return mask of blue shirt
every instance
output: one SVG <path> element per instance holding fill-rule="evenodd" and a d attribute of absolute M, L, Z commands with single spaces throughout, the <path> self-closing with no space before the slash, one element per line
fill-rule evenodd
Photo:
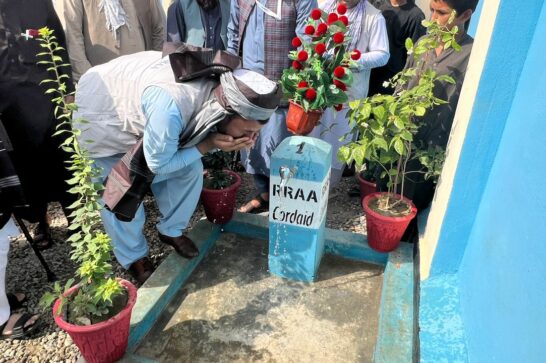
<path fill-rule="evenodd" d="M 162 175 L 171 173 L 184 168 L 203 157 L 196 146 L 179 149 L 179 138 L 186 126 L 186 121 L 183 120 L 177 105 L 168 92 L 161 88 L 156 86 L 150 86 L 144 92 L 142 98 L 142 108 L 147 121 L 144 132 L 143 146 L 145 158 L 150 169 L 155 175 Z"/>

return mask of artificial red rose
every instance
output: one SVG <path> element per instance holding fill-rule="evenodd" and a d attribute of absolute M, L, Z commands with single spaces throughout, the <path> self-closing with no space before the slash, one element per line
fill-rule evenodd
<path fill-rule="evenodd" d="M 328 28 L 327 24 L 323 23 L 319 23 L 317 27 L 316 34 L 318 36 L 320 36 L 326 33 L 328 29 Z"/>
<path fill-rule="evenodd" d="M 310 15 L 313 20 L 318 20 L 320 19 L 322 15 L 322 11 L 320 9 L 316 8 L 312 10 Z"/>
<path fill-rule="evenodd" d="M 348 18 L 346 17 L 348 16 L 341 16 L 337 19 L 340 21 L 346 26 L 348 26 L 349 22 Z"/>
<path fill-rule="evenodd" d="M 315 52 L 320 56 L 322 56 L 323 52 L 324 54 L 326 50 L 326 47 L 324 43 L 317 43 L 315 47 Z"/>
<path fill-rule="evenodd" d="M 351 59 L 356 60 L 360 59 L 361 55 L 361 53 L 358 49 L 354 49 L 352 53 L 351 54 Z"/>
<path fill-rule="evenodd" d="M 27 29 L 27 32 L 30 37 L 34 38 L 38 38 L 40 35 L 38 30 L 36 29 Z"/>
<path fill-rule="evenodd" d="M 343 104 L 337 104 L 339 105 L 335 105 L 334 108 L 336 111 L 341 111 L 343 107 Z"/>
<path fill-rule="evenodd" d="M 345 91 L 347 90 L 347 86 L 342 82 L 336 79 L 334 79 L 333 82 L 336 87 L 343 91 Z"/>
<path fill-rule="evenodd" d="M 303 67 L 300 62 L 296 61 L 293 61 L 292 63 L 292 67 L 297 70 L 301 70 Z"/>
<path fill-rule="evenodd" d="M 303 50 L 298 53 L 297 58 L 299 62 L 305 62 L 308 58 L 308 53 L 304 50 Z"/>
<path fill-rule="evenodd" d="M 339 4 L 337 8 L 337 13 L 341 15 L 345 14 L 347 10 L 347 6 L 344 4 Z"/>
<path fill-rule="evenodd" d="M 297 87 L 300 88 L 304 88 L 308 87 L 308 83 L 305 81 L 301 81 L 299 82 Z"/>
<path fill-rule="evenodd" d="M 345 73 L 345 68 L 341 66 L 339 66 L 334 69 L 334 73 L 335 77 L 340 78 L 344 77 Z"/>
<path fill-rule="evenodd" d="M 334 43 L 339 44 L 343 43 L 344 39 L 344 34 L 342 32 L 338 32 L 334 34 L 332 40 L 333 38 Z"/>
<path fill-rule="evenodd" d="M 327 23 L 330 24 L 331 24 L 337 21 L 338 19 L 338 15 L 335 13 L 330 13 L 328 16 Z"/>
<path fill-rule="evenodd" d="M 315 30 L 314 26 L 310 25 L 307 25 L 305 28 L 305 34 L 309 35 L 313 35 L 315 32 Z"/>
<path fill-rule="evenodd" d="M 317 94 L 315 90 L 312 88 L 311 88 L 307 90 L 305 94 L 305 98 L 310 101 L 312 101 L 316 98 Z"/>
<path fill-rule="evenodd" d="M 292 46 L 297 48 L 298 47 L 302 45 L 302 42 L 300 38 L 298 37 L 294 37 L 292 40 Z"/>

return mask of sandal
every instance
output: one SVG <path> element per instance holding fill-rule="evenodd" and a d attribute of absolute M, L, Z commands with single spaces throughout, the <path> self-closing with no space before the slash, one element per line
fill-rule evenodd
<path fill-rule="evenodd" d="M 238 209 L 238 212 L 256 214 L 269 211 L 269 201 L 266 201 L 259 193 Z M 259 205 L 254 205 L 256 201 Z"/>
<path fill-rule="evenodd" d="M 28 300 L 27 296 L 23 293 L 8 293 L 6 295 L 9 303 L 10 309 L 11 312 L 19 309 L 22 308 L 24 303 Z M 16 294 L 23 295 L 23 298 L 19 299 Z"/>
<path fill-rule="evenodd" d="M 47 222 L 41 221 L 36 228 L 34 234 L 34 238 L 35 246 L 38 250 L 42 251 L 50 248 L 53 244 L 53 240 L 51 234 L 50 228 Z"/>
<path fill-rule="evenodd" d="M 1 331 L 0 339 L 6 339 L 10 340 L 23 338 L 29 336 L 32 331 L 37 327 L 37 320 L 40 315 L 32 315 L 28 313 L 24 313 L 22 314 L 17 314 L 19 316 L 13 325 L 9 333 L 4 333 L 5 329 L 8 325 L 13 316 L 13 315 L 9 318 L 7 322 L 0 327 Z M 28 321 L 34 318 L 34 321 L 30 325 L 26 325 Z"/>

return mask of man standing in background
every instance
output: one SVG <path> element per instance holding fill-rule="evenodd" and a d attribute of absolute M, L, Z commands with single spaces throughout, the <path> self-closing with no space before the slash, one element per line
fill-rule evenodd
<path fill-rule="evenodd" d="M 405 46 L 405 42 L 407 38 L 411 38 L 415 42 L 425 34 L 425 29 L 421 24 L 425 17 L 423 13 L 413 2 L 413 0 L 388 0 L 381 3 L 378 8 L 382 13 L 383 17 L 385 18 L 389 42 L 390 56 L 388 63 L 382 67 L 372 69 L 371 74 L 369 91 L 369 95 L 373 95 L 378 93 L 385 94 L 392 94 L 394 90 L 389 87 L 384 87 L 382 84 L 404 68 L 407 57 L 407 52 Z"/>
<path fill-rule="evenodd" d="M 79 80 L 82 74 L 93 66 L 105 63 L 119 56 L 147 50 L 156 50 L 161 51 L 164 39 L 164 15 L 163 10 L 157 0 L 63 0 L 63 12 L 66 30 L 68 50 L 75 80 Z"/>
<path fill-rule="evenodd" d="M 317 7 L 317 0 L 232 0 L 230 14 L 231 18 L 228 28 L 228 44 L 227 51 L 242 57 L 243 67 L 265 75 L 269 79 L 276 82 L 280 80 L 283 70 L 290 67 L 291 61 L 287 54 L 295 48 L 290 43 L 295 36 L 305 37 L 304 28 L 307 20 L 312 9 Z M 268 210 L 269 194 L 270 157 L 275 149 L 289 134 L 286 125 L 287 102 L 285 100 L 272 116 L 267 124 L 261 131 L 255 146 L 249 151 L 240 151 L 247 172 L 253 175 L 257 193 L 249 202 L 239 209 L 240 212 L 250 212 L 255 213 Z"/>
<path fill-rule="evenodd" d="M 194 46 L 214 49 L 215 50 L 225 50 L 227 46 L 227 26 L 230 19 L 230 0 L 175 0 L 169 7 L 167 11 L 167 42 L 183 42 Z"/>
<path fill-rule="evenodd" d="M 67 192 L 70 187 L 65 181 L 72 176 L 64 166 L 69 157 L 60 147 L 65 138 L 64 134 L 53 137 L 58 123 L 54 110 L 55 106 L 51 101 L 51 94 L 46 95 L 49 83 L 43 84 L 42 80 L 54 78 L 54 73 L 47 70 L 48 66 L 38 63 L 37 54 L 41 52 L 38 29 L 45 26 L 54 31 L 58 45 L 66 47 L 63 29 L 50 0 L 0 0 L 0 136 L 6 155 L 13 165 L 14 171 L 0 185 L 3 189 L 18 177 L 28 206 L 15 211 L 10 201 L 14 196 L 12 191 L 0 196 L 0 211 L 13 212 L 30 222 L 39 222 L 34 236 L 39 248 L 44 249 L 50 246 L 52 242 L 46 213 L 48 202 L 59 201 L 63 207 L 67 207 L 75 201 L 73 195 Z M 60 67 L 59 74 L 69 76 L 65 81 L 68 93 L 74 89 L 70 67 Z M 67 53 L 63 50 L 60 54 L 63 63 L 69 62 Z M 0 167 L 5 169 L 7 162 L 3 162 Z"/>

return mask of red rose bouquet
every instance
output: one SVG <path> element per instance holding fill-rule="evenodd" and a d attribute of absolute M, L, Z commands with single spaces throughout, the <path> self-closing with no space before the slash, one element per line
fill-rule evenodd
<path fill-rule="evenodd" d="M 311 11 L 310 17 L 304 30 L 307 38 L 295 37 L 292 41 L 292 45 L 298 49 L 290 52 L 288 56 L 292 61 L 292 67 L 284 70 L 281 81 L 285 96 L 290 100 L 290 107 L 287 121 L 290 131 L 299 134 L 305 134 L 310 132 L 320 117 L 323 110 L 329 107 L 340 109 L 342 104 L 348 101 L 347 90 L 352 84 L 353 79 L 350 67 L 361 57 L 358 50 L 347 49 L 350 39 L 348 35 L 349 19 L 344 15 L 347 9 L 345 5 L 340 4 L 335 11 L 329 14 L 318 8 Z M 298 105 L 305 114 L 314 113 L 316 120 L 312 126 L 308 126 L 303 130 L 290 126 L 290 119 Z"/>

